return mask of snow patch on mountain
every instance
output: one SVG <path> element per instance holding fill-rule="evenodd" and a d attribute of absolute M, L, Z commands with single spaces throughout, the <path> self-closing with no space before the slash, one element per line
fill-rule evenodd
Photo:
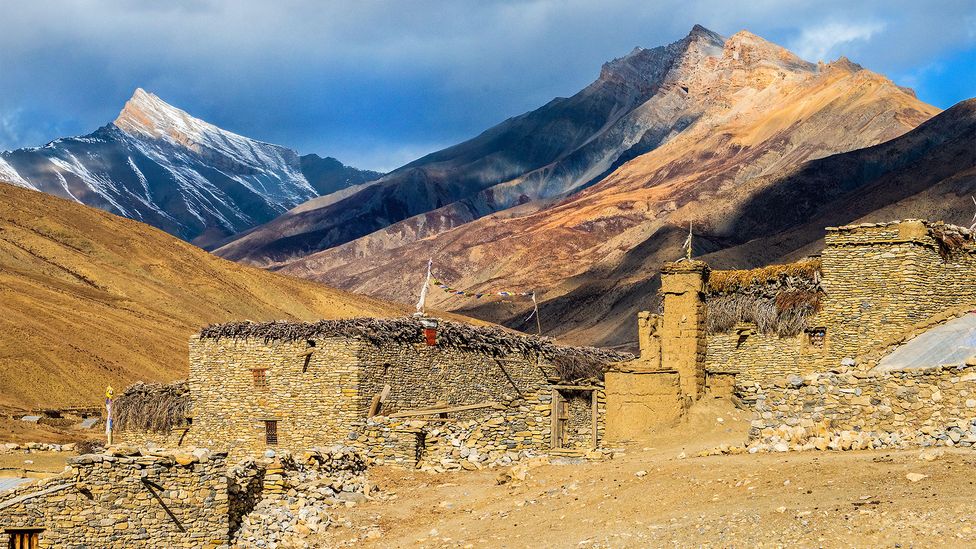
<path fill-rule="evenodd" d="M 19 186 L 34 190 L 38 190 L 37 188 L 21 177 L 15 169 L 0 156 L 0 181 L 8 182 L 13 184 Z"/>

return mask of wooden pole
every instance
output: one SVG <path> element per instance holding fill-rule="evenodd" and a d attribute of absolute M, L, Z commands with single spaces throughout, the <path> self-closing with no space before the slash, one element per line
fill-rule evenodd
<path fill-rule="evenodd" d="M 114 392 L 111 386 L 108 386 L 106 392 L 106 412 L 107 410 L 106 427 L 107 443 L 109 446 L 113 445 L 113 433 L 114 429 L 112 407 Z"/>

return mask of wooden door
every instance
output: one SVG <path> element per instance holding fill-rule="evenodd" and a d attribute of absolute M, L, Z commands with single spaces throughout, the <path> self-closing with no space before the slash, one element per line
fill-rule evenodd
<path fill-rule="evenodd" d="M 558 391 L 553 391 L 553 398 L 552 421 L 552 448 L 557 449 L 565 447 L 566 437 L 570 416 L 569 401 Z"/>
<path fill-rule="evenodd" d="M 39 531 L 35 530 L 13 530 L 7 532 L 9 538 L 8 549 L 37 549 L 39 545 Z"/>

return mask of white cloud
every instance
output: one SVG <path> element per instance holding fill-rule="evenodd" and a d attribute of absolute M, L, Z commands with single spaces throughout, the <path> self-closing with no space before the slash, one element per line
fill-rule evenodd
<path fill-rule="evenodd" d="M 862 41 L 866 42 L 885 28 L 885 24 L 877 22 L 853 23 L 832 22 L 802 29 L 800 36 L 792 44 L 791 49 L 802 58 L 811 61 L 828 61 L 841 50 L 841 46 L 847 46 L 854 42 Z"/>

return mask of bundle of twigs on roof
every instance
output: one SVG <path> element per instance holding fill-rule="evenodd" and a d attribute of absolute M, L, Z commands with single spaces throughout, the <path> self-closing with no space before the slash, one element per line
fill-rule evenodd
<path fill-rule="evenodd" d="M 166 432 L 186 424 L 186 418 L 190 410 L 190 397 L 187 381 L 179 381 L 169 384 L 147 383 L 138 382 L 130 386 L 113 400 L 113 413 L 116 428 L 122 430 L 146 432 Z"/>
<path fill-rule="evenodd" d="M 567 354 L 555 357 L 552 361 L 556 374 L 562 382 L 569 383 L 574 383 L 583 380 L 590 380 L 594 379 L 603 381 L 604 377 L 604 373 L 607 363 L 592 356 L 582 355 Z"/>
<path fill-rule="evenodd" d="M 297 341 L 331 337 L 346 337 L 359 339 L 378 346 L 390 344 L 419 343 L 423 341 L 423 327 L 418 319 L 409 317 L 391 319 L 361 318 L 319 321 L 314 323 L 292 322 L 236 322 L 206 326 L 200 333 L 201 338 L 258 338 L 266 340 Z M 531 356 L 539 355 L 554 362 L 558 357 L 571 357 L 578 363 L 599 364 L 601 373 L 604 365 L 630 359 L 632 355 L 611 350 L 592 347 L 569 347 L 559 345 L 549 338 L 527 335 L 495 327 L 477 326 L 462 323 L 440 320 L 437 329 L 438 345 L 464 349 L 495 357 L 516 354 Z M 587 371 L 595 370 L 596 366 L 586 366 Z"/>
<path fill-rule="evenodd" d="M 952 258 L 955 254 L 964 249 L 969 245 L 970 249 L 974 249 L 973 245 L 974 239 L 974 233 L 969 229 L 964 227 L 943 223 L 945 222 L 936 222 L 928 225 L 929 233 L 937 243 L 940 256 L 947 261 Z"/>
<path fill-rule="evenodd" d="M 710 295 L 720 295 L 749 290 L 769 286 L 774 286 L 795 288 L 802 287 L 810 288 L 819 286 L 821 271 L 821 260 L 817 258 L 808 258 L 793 263 L 772 265 L 752 269 L 738 270 L 715 270 L 710 272 L 706 291 Z"/>
<path fill-rule="evenodd" d="M 760 333 L 770 333 L 782 336 L 793 336 L 808 328 L 808 319 L 820 310 L 822 291 L 820 287 L 820 259 L 813 258 L 785 265 L 773 265 L 750 270 L 712 271 L 709 278 L 706 301 L 707 317 L 706 328 L 711 333 L 728 332 L 740 323 L 752 323 Z"/>

